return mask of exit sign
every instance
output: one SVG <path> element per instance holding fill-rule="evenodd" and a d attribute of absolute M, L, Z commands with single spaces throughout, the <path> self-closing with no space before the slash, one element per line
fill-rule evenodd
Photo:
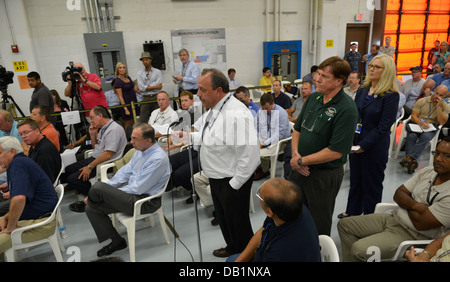
<path fill-rule="evenodd" d="M 364 17 L 364 14 L 363 13 L 359 13 L 355 15 L 355 20 L 358 21 L 362 21 Z"/>

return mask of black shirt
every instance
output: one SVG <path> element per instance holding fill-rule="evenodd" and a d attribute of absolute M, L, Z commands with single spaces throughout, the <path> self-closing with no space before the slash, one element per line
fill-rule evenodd
<path fill-rule="evenodd" d="M 281 91 L 278 97 L 275 97 L 275 93 L 272 93 L 272 96 L 273 94 L 275 104 L 279 105 L 280 106 L 284 109 L 288 109 L 291 107 L 291 103 L 292 104 L 289 96 L 282 92 Z"/>
<path fill-rule="evenodd" d="M 36 162 L 43 170 L 48 176 L 53 183 L 58 175 L 61 169 L 62 163 L 61 157 L 59 152 L 52 142 L 44 136 L 35 147 L 30 148 L 28 156 Z"/>

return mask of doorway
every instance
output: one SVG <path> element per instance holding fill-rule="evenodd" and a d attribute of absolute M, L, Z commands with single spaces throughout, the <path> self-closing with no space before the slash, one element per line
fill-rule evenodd
<path fill-rule="evenodd" d="M 361 54 L 361 57 L 368 53 L 369 47 L 370 24 L 347 24 L 346 33 L 345 49 L 345 53 L 350 52 L 350 44 L 354 42 L 358 43 L 358 47 L 357 51 Z M 360 75 L 365 75 L 365 63 L 360 61 L 359 67 L 359 71 Z"/>

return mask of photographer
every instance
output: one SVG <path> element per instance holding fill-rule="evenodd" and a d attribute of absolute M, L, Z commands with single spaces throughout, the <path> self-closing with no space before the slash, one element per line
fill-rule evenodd
<path fill-rule="evenodd" d="M 65 96 L 69 97 L 73 96 L 72 89 L 72 85 L 75 81 L 81 101 L 85 110 L 91 109 L 98 105 L 108 107 L 105 94 L 102 90 L 101 81 L 98 75 L 91 73 L 87 73 L 84 67 L 81 63 L 77 63 L 72 67 L 76 70 L 78 69 L 79 71 L 75 71 L 67 76 L 68 85 L 65 89 Z M 86 116 L 89 116 L 89 112 L 86 112 Z"/>

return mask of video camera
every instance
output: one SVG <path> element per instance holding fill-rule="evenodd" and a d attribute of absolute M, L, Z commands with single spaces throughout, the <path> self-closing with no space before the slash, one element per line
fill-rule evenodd
<path fill-rule="evenodd" d="M 11 71 L 7 71 L 4 67 L 0 65 L 0 87 L 5 87 L 8 85 L 13 83 L 13 81 L 14 73 Z"/>
<path fill-rule="evenodd" d="M 80 75 L 75 72 L 80 72 L 82 71 L 82 67 L 74 67 L 74 63 L 71 61 L 70 60 L 69 65 L 62 73 L 62 78 L 65 83 L 66 81 L 67 83 L 68 79 L 67 77 L 70 76 L 69 78 L 72 81 L 77 81 L 81 79 Z"/>

